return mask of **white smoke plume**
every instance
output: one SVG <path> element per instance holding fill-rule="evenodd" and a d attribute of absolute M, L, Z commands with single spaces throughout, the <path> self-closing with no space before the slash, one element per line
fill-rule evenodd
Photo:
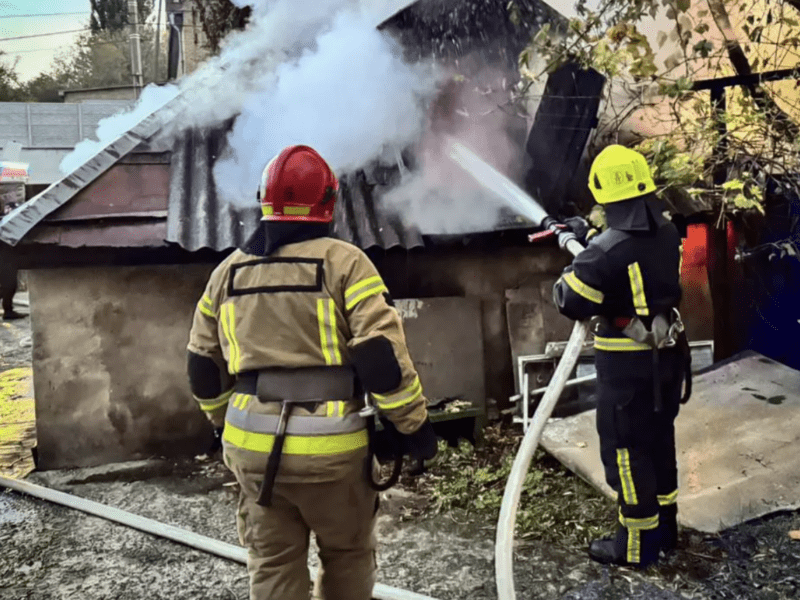
<path fill-rule="evenodd" d="M 423 99 L 434 89 L 431 70 L 403 63 L 399 48 L 389 37 L 375 29 L 374 24 L 363 14 L 347 10 L 339 13 L 317 38 L 313 48 L 282 64 L 249 95 L 228 139 L 230 152 L 216 164 L 214 172 L 218 190 L 230 202 L 252 202 L 264 165 L 286 145 L 307 144 L 318 150 L 337 173 L 346 173 L 365 166 L 373 160 L 415 141 L 420 134 L 424 121 Z"/>
<path fill-rule="evenodd" d="M 219 195 L 231 202 L 252 204 L 264 165 L 286 145 L 301 143 L 316 147 L 338 173 L 359 168 L 393 148 L 405 146 L 419 136 L 424 118 L 423 98 L 434 89 L 433 69 L 406 64 L 400 57 L 400 47 L 387 35 L 376 30 L 379 19 L 369 11 L 360 9 L 356 0 L 321 0 L 299 3 L 294 0 L 235 0 L 234 4 L 253 7 L 251 22 L 245 30 L 230 34 L 221 53 L 179 83 L 180 89 L 148 86 L 134 110 L 105 120 L 97 131 L 98 141 L 84 142 L 61 163 L 62 172 L 69 173 L 152 112 L 163 107 L 165 98 L 176 96 L 170 107 L 170 117 L 161 134 L 161 142 L 168 142 L 185 129 L 217 126 L 236 116 L 235 125 L 229 137 L 229 150 L 214 168 Z"/>
<path fill-rule="evenodd" d="M 442 90 L 433 108 L 430 122 L 418 149 L 419 167 L 405 178 L 405 182 L 381 198 L 384 207 L 396 213 L 406 224 L 416 226 L 424 234 L 458 234 L 492 230 L 503 217 L 513 218 L 512 212 L 504 201 L 482 187 L 448 157 L 450 139 L 456 139 L 464 143 L 488 163 L 517 182 L 521 181 L 526 167 L 524 142 L 529 123 L 508 104 L 513 76 L 493 67 L 485 67 L 464 82 L 458 77 Z"/>
<path fill-rule="evenodd" d="M 80 142 L 73 151 L 62 159 L 59 167 L 64 176 L 69 174 L 92 158 L 109 144 L 128 131 L 156 110 L 164 106 L 176 97 L 180 89 L 174 85 L 166 86 L 149 86 L 143 90 L 138 103 L 130 110 L 115 114 L 100 121 L 96 133 L 97 139 L 86 139 Z"/>

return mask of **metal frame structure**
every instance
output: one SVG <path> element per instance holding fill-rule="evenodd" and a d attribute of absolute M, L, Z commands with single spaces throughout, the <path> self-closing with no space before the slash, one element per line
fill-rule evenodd
<path fill-rule="evenodd" d="M 518 405 L 519 411 L 513 418 L 513 423 L 521 423 L 523 427 L 523 432 L 527 432 L 532 418 L 530 411 L 530 401 L 535 397 L 545 392 L 550 384 L 531 390 L 530 374 L 527 369 L 528 365 L 552 361 L 563 355 L 564 349 L 564 343 L 548 343 L 544 354 L 530 355 L 522 355 L 517 358 L 517 370 L 516 374 L 520 385 L 520 394 L 513 396 L 510 400 Z M 596 378 L 596 374 L 592 374 L 574 378 L 566 382 L 565 388 L 593 382 Z M 713 361 L 714 341 L 702 341 L 690 342 L 690 347 L 694 349 L 706 347 L 710 348 Z M 585 342 L 579 356 L 583 357 L 593 349 L 590 342 Z"/>

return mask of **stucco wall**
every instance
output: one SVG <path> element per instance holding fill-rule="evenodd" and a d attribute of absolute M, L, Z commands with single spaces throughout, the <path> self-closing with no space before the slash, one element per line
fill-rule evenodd
<path fill-rule="evenodd" d="M 202 291 L 211 266 L 129 267 L 40 270 L 29 272 L 34 350 L 33 362 L 40 468 L 47 469 L 94 465 L 154 456 L 173 456 L 203 453 L 212 438 L 210 426 L 191 398 L 186 377 L 186 346 L 194 304 Z"/>

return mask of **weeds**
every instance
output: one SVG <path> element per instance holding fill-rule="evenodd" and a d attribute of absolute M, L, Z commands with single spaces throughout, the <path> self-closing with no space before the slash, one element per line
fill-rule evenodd
<path fill-rule="evenodd" d="M 439 454 L 427 476 L 409 484 L 420 492 L 429 496 L 432 504 L 427 510 L 438 514 L 449 513 L 459 518 L 495 524 L 498 517 L 504 490 L 520 440 L 519 434 L 508 427 L 494 426 L 485 429 L 483 445 L 476 449 L 464 441 L 456 448 L 449 448 L 442 442 Z M 517 538 L 532 539 L 573 547 L 584 547 L 588 542 L 613 528 L 614 504 L 565 468 L 554 459 L 540 450 L 535 455 L 525 481 L 517 515 Z"/>

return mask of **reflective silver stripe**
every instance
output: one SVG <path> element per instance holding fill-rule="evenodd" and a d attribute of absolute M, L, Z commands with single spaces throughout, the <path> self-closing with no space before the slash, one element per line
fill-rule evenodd
<path fill-rule="evenodd" d="M 357 413 L 352 413 L 343 417 L 309 416 L 291 416 L 287 425 L 287 434 L 301 436 L 323 436 L 358 432 L 366 428 L 366 420 Z M 257 433 L 274 434 L 278 427 L 279 415 L 268 415 L 253 413 L 247 410 L 243 410 L 230 403 L 226 415 L 226 421 L 235 427 L 247 432 Z"/>

